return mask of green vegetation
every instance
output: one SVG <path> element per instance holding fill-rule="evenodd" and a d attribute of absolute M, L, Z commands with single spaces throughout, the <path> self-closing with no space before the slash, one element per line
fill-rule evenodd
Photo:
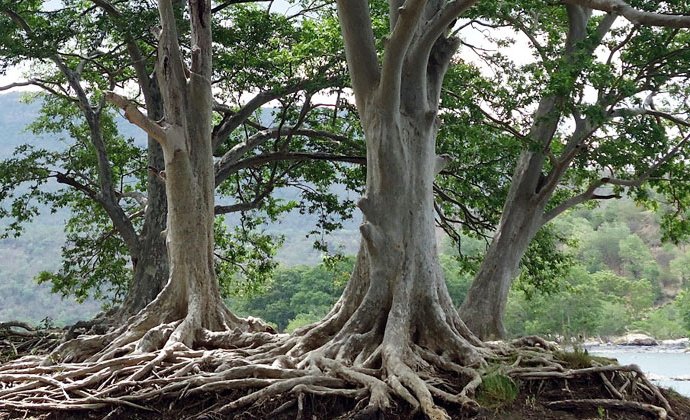
<path fill-rule="evenodd" d="M 572 259 L 560 278 L 555 276 L 538 288 L 533 281 L 516 282 L 509 300 L 506 321 L 509 333 L 514 336 L 533 334 L 584 338 L 617 336 L 630 331 L 641 331 L 662 339 L 686 336 L 690 331 L 690 281 L 682 262 L 690 257 L 690 249 L 687 245 L 673 246 L 661 244 L 658 220 L 652 213 L 638 208 L 630 201 L 609 202 L 603 207 L 577 210 L 561 218 L 553 229 L 574 241 L 560 250 Z M 262 317 L 282 331 L 290 331 L 320 319 L 340 296 L 352 264 L 349 258 L 330 269 L 323 265 L 311 266 L 281 267 L 271 280 L 256 290 L 235 291 L 229 303 L 237 313 Z M 447 244 L 442 250 L 441 260 L 450 294 L 456 304 L 462 302 L 472 280 L 472 265 L 465 259 L 456 257 L 457 251 Z M 482 241 L 464 238 L 462 250 L 464 256 L 482 253 Z"/>
<path fill-rule="evenodd" d="M 517 398 L 519 390 L 517 385 L 510 377 L 497 373 L 490 373 L 482 378 L 482 383 L 478 389 L 476 398 L 478 403 L 484 407 L 496 409 L 509 405 Z"/>
<path fill-rule="evenodd" d="M 686 336 L 690 331 L 690 326 L 683 321 L 688 312 L 687 291 L 690 287 L 683 263 L 688 257 L 690 249 L 687 245 L 673 246 L 662 243 L 659 221 L 653 212 L 641 210 L 630 201 L 610 202 L 599 208 L 586 208 L 573 211 L 556 222 L 555 227 L 575 243 L 567 250 L 574 255 L 574 263 L 556 290 L 529 295 L 521 290 L 514 290 L 509 300 L 506 321 L 510 333 L 516 335 L 528 334 L 557 335 L 576 337 L 611 336 L 623 334 L 629 331 L 641 331 L 662 339 Z"/>

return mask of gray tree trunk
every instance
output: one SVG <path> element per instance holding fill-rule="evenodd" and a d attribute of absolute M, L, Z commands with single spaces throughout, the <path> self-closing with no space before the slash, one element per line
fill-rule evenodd
<path fill-rule="evenodd" d="M 459 310 L 460 316 L 474 333 L 484 340 L 504 338 L 506 332 L 503 323 L 508 295 L 512 283 L 518 272 L 519 264 L 530 243 L 543 223 L 544 200 L 537 200 L 544 181 L 541 172 L 544 157 L 540 154 L 526 150 L 520 156 L 497 230 L 464 301 Z"/>
<path fill-rule="evenodd" d="M 133 351 L 150 351 L 161 348 L 168 349 L 182 345 L 190 347 L 207 339 L 210 331 L 253 330 L 257 323 L 235 317 L 225 306 L 221 298 L 214 270 L 214 201 L 215 177 L 212 152 L 211 31 L 211 0 L 189 0 L 189 17 L 191 25 L 191 67 L 187 67 L 179 47 L 175 15 L 172 2 L 161 0 L 159 6 L 161 25 L 158 54 L 157 77 L 164 106 L 165 120 L 161 123 L 144 114 L 128 100 L 112 92 L 108 93 L 108 99 L 123 110 L 130 121 L 143 129 L 161 145 L 165 168 L 165 191 L 167 198 L 167 216 L 165 234 L 169 264 L 169 275 L 167 283 L 155 299 L 129 320 L 126 325 L 106 335 L 68 341 L 55 350 L 55 356 L 64 360 L 105 360 Z M 155 234 L 155 225 L 151 230 L 151 235 Z"/>
<path fill-rule="evenodd" d="M 544 210 L 567 166 L 567 162 L 558 165 L 547 174 L 543 174 L 546 154 L 552 141 L 568 97 L 564 94 L 559 96 L 549 95 L 543 96 L 535 113 L 529 135 L 532 144 L 529 149 L 522 152 L 517 162 L 498 228 L 476 276 L 460 309 L 460 315 L 470 329 L 482 339 L 504 338 L 506 333 L 503 323 L 509 290 L 518 272 L 519 263 L 537 232 L 551 217 L 544 214 Z M 565 43 L 564 54 L 566 61 L 575 60 L 576 53 L 592 54 L 595 48 L 613 24 L 616 15 L 611 15 L 602 20 L 592 37 L 592 44 L 577 47 L 587 36 L 586 26 L 593 10 L 577 6 L 567 5 L 569 28 Z M 571 139 L 578 139 L 592 128 L 579 124 Z"/>
<path fill-rule="evenodd" d="M 167 200 L 165 186 L 155 174 L 150 174 L 147 184 L 147 204 L 143 228 L 139 236 L 140 240 L 139 255 L 134 270 L 132 281 L 126 297 L 112 321 L 116 324 L 120 324 L 152 302 L 161 291 L 167 282 L 169 273 L 167 250 L 164 233 L 167 217 Z M 159 168 L 164 168 L 163 153 L 160 147 L 154 140 L 150 139 L 148 147 L 148 161 L 150 167 Z"/>

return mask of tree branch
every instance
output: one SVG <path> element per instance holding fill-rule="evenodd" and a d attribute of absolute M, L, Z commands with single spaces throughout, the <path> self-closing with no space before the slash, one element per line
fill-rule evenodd
<path fill-rule="evenodd" d="M 214 150 L 238 127 L 242 124 L 258 109 L 265 104 L 286 95 L 295 93 L 305 89 L 309 89 L 311 85 L 316 83 L 314 80 L 306 79 L 297 82 L 292 85 L 260 92 L 256 95 L 236 112 L 232 114 L 230 109 L 226 109 L 221 105 L 217 105 L 215 109 L 227 114 L 222 121 L 213 129 L 213 146 Z M 326 79 L 325 84 L 331 85 L 340 81 L 339 77 Z"/>
<path fill-rule="evenodd" d="M 381 80 L 378 89 L 379 100 L 384 108 L 395 112 L 399 111 L 402 79 L 402 70 L 406 55 L 419 25 L 420 18 L 424 10 L 427 0 L 405 0 L 403 6 L 398 9 L 398 19 L 392 31 L 384 52 L 381 74 Z"/>
<path fill-rule="evenodd" d="M 30 80 L 21 82 L 17 82 L 11 83 L 7 85 L 0 86 L 0 91 L 4 91 L 12 89 L 18 87 L 23 87 L 35 85 L 35 81 L 32 79 Z"/>
<path fill-rule="evenodd" d="M 163 146 L 166 142 L 166 135 L 164 129 L 141 112 L 136 105 L 124 97 L 111 91 L 106 93 L 106 99 L 124 111 L 125 118 L 133 124 L 139 127 Z"/>
<path fill-rule="evenodd" d="M 563 0 L 564 3 L 586 7 L 611 13 L 622 16 L 634 24 L 679 28 L 690 28 L 690 16 L 686 15 L 678 15 L 641 11 L 634 8 L 626 2 L 622 0 Z"/>
<path fill-rule="evenodd" d="M 230 6 L 238 4 L 249 3 L 255 3 L 272 1 L 274 0 L 231 0 L 227 1 L 221 2 L 220 3 L 211 9 L 211 13 L 216 13 Z"/>
<path fill-rule="evenodd" d="M 566 210 L 593 198 L 600 199 L 606 199 L 615 198 L 618 196 L 612 195 L 599 196 L 595 194 L 596 189 L 606 184 L 611 185 L 615 185 L 630 188 L 636 188 L 649 179 L 654 172 L 671 159 L 690 141 L 690 134 L 677 144 L 665 155 L 638 177 L 633 179 L 621 179 L 608 177 L 604 177 L 596 181 L 592 182 L 584 192 L 569 199 L 563 202 L 548 212 L 545 213 L 542 218 L 542 226 Z"/>
<path fill-rule="evenodd" d="M 675 115 L 662 111 L 644 108 L 624 108 L 611 111 L 611 117 L 615 118 L 616 117 L 634 116 L 641 115 L 648 115 L 665 119 L 674 123 L 681 126 L 690 127 L 690 122 L 677 117 Z"/>
<path fill-rule="evenodd" d="M 336 0 L 349 71 L 358 108 L 361 116 L 363 116 L 367 99 L 379 83 L 380 74 L 368 1 L 364 0 Z"/>
<path fill-rule="evenodd" d="M 263 202 L 266 197 L 268 197 L 273 190 L 273 186 L 268 186 L 262 193 L 255 197 L 252 201 L 248 202 L 238 203 L 231 205 L 216 205 L 214 209 L 214 214 L 217 215 L 230 213 L 247 211 L 259 208 Z"/>
<path fill-rule="evenodd" d="M 415 60 L 427 60 L 434 44 L 439 37 L 449 30 L 454 20 L 461 14 L 475 4 L 478 0 L 452 0 L 445 4 L 445 6 L 438 12 L 434 16 L 426 25 L 424 32 L 417 45 L 414 52 Z"/>
<path fill-rule="evenodd" d="M 158 61 L 156 69 L 164 100 L 166 122 L 172 126 L 185 127 L 185 100 L 180 100 L 179 96 L 187 94 L 187 80 L 186 67 L 184 63 L 178 42 L 178 35 L 174 10 L 172 1 L 158 1 L 161 27 L 158 48 Z"/>
<path fill-rule="evenodd" d="M 321 160 L 336 162 L 351 163 L 361 165 L 366 165 L 366 158 L 363 156 L 338 155 L 326 153 L 299 153 L 277 152 L 257 155 L 244 160 L 239 161 L 234 164 L 224 167 L 222 174 L 216 173 L 216 185 L 218 185 L 227 179 L 229 175 L 243 169 L 258 167 L 265 164 L 280 161 L 298 161 Z"/>
<path fill-rule="evenodd" d="M 233 171 L 231 169 L 242 157 L 246 153 L 262 145 L 268 140 L 279 137 L 283 135 L 298 135 L 310 137 L 320 137 L 327 138 L 340 143 L 346 143 L 350 139 L 326 131 L 306 129 L 294 129 L 287 127 L 275 128 L 259 131 L 248 138 L 243 142 L 236 145 L 222 156 L 215 164 L 215 171 L 216 185 L 218 185 L 228 178 Z"/>

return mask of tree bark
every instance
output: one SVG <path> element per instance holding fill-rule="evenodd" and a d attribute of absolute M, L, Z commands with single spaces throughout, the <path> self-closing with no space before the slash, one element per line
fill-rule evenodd
<path fill-rule="evenodd" d="M 441 81 L 458 43 L 440 33 L 430 33 L 428 28 L 447 27 L 449 15 L 440 11 L 440 3 L 409 0 L 390 18 L 393 27 L 380 69 L 372 52 L 373 40 L 366 1 L 338 1 L 339 14 L 357 106 L 366 141 L 367 163 L 366 193 L 357 204 L 365 217 L 361 227 L 362 241 L 352 277 L 339 301 L 323 321 L 295 332 L 299 343 L 288 351 L 287 356 L 302 361 L 300 365 L 316 364 L 320 368 L 329 368 L 331 359 L 346 366 L 380 369 L 382 379 L 401 397 L 432 419 L 447 419 L 445 412 L 434 404 L 431 387 L 420 377 L 439 369 L 468 374 L 464 367 L 482 364 L 487 351 L 461 320 L 449 297 L 438 258 L 435 231 L 433 182 L 443 159 L 435 154 L 435 144 L 439 121 L 437 117 Z M 369 384 L 372 390 L 369 407 L 384 409 L 390 401 Z M 466 395 L 478 383 L 470 372 L 470 385 L 453 400 L 462 405 L 469 404 Z M 450 12 L 459 13 L 474 2 L 451 2 Z M 429 23 L 420 16 L 430 16 Z"/>
<path fill-rule="evenodd" d="M 558 95 L 548 94 L 542 97 L 534 114 L 529 136 L 531 144 L 521 153 L 511 180 L 511 184 L 497 230 L 464 301 L 460 308 L 460 315 L 473 332 L 483 340 L 504 338 L 506 334 L 503 321 L 509 290 L 518 272 L 519 264 L 536 233 L 545 224 L 544 210 L 558 183 L 563 176 L 567 163 L 552 169 L 544 175 L 546 154 L 549 150 L 569 94 L 563 93 Z M 566 5 L 568 16 L 568 31 L 564 47 L 563 58 L 568 62 L 574 62 L 578 53 L 591 54 L 615 21 L 615 15 L 607 15 L 600 23 L 591 37 L 594 42 L 585 46 L 578 46 L 588 35 L 586 29 L 592 10 L 580 6 Z M 575 140 L 582 137 L 584 129 L 580 125 L 572 136 Z M 562 72 L 574 72 L 566 66 Z"/>
<path fill-rule="evenodd" d="M 460 315 L 467 325 L 476 335 L 484 340 L 500 339 L 506 337 L 506 330 L 503 321 L 505 314 L 508 296 L 511 286 L 519 271 L 520 262 L 541 225 L 540 220 L 541 211 L 531 203 L 511 202 L 506 205 L 500 225 L 484 257 L 472 284 L 459 310 Z"/>
<path fill-rule="evenodd" d="M 164 194 L 167 198 L 167 226 L 164 231 L 169 262 L 169 279 L 155 299 L 129 320 L 127 324 L 107 335 L 66 342 L 55 350 L 55 357 L 65 360 L 107 360 L 132 351 L 150 351 L 161 348 L 172 349 L 181 345 L 192 347 L 207 337 L 209 331 L 248 330 L 264 328 L 263 324 L 237 318 L 225 306 L 221 298 L 214 270 L 214 197 L 215 183 L 212 151 L 211 32 L 210 0 L 189 0 L 189 15 L 191 26 L 191 68 L 186 67 L 179 47 L 175 15 L 172 2 L 161 0 L 159 4 L 161 31 L 158 54 L 157 77 L 163 102 L 165 119 L 162 123 L 154 121 L 126 99 L 112 92 L 106 98 L 125 111 L 125 117 L 143 129 L 160 144 L 165 166 L 165 191 L 158 189 L 160 201 Z M 155 242 L 156 224 L 161 222 L 154 220 L 147 234 Z M 162 266 L 154 262 L 161 255 L 152 257 L 148 266 Z"/>
<path fill-rule="evenodd" d="M 149 174 L 147 185 L 147 205 L 143 227 L 139 236 L 140 244 L 140 252 L 134 267 L 134 271 L 132 281 L 126 297 L 116 313 L 110 321 L 115 325 L 120 325 L 155 299 L 167 282 L 169 273 L 167 250 L 164 233 L 167 217 L 167 200 L 165 186 L 155 174 Z M 148 150 L 148 165 L 157 168 L 164 168 L 164 162 L 162 149 L 153 139 L 149 139 Z"/>

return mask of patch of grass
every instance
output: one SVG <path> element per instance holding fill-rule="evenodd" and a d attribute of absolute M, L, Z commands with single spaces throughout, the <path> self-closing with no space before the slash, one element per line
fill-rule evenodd
<path fill-rule="evenodd" d="M 560 351 L 555 353 L 554 355 L 557 360 L 561 361 L 564 366 L 573 369 L 579 369 L 591 367 L 593 366 L 594 357 L 590 356 L 587 350 L 575 347 L 573 351 Z"/>
<path fill-rule="evenodd" d="M 478 388 L 476 397 L 477 401 L 481 406 L 495 409 L 507 406 L 513 403 L 517 397 L 519 392 L 517 384 L 508 376 L 497 373 L 490 373 L 482 378 L 482 383 Z"/>

